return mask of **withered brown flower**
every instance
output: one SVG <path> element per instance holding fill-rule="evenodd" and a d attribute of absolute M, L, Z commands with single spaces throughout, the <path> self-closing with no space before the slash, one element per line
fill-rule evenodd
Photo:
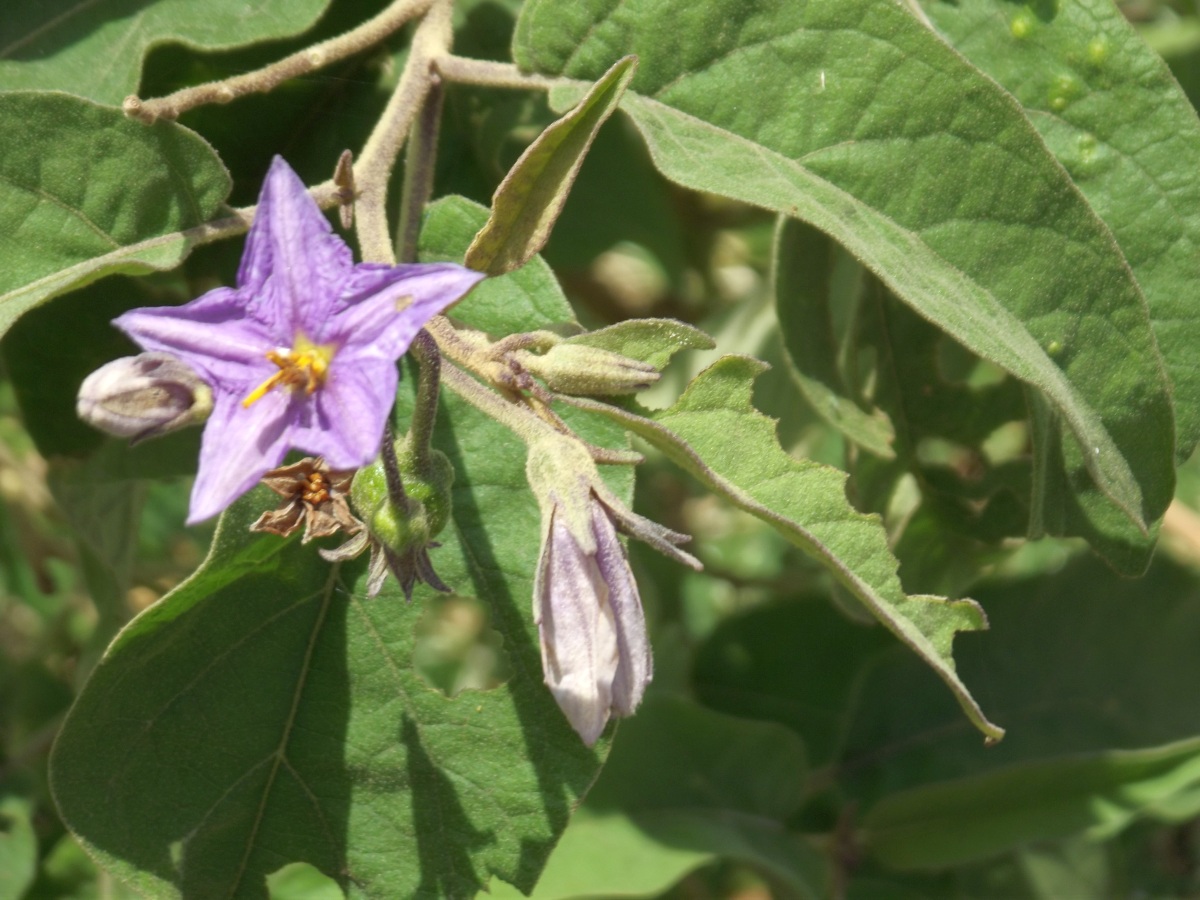
<path fill-rule="evenodd" d="M 340 530 L 352 535 L 362 531 L 363 525 L 350 510 L 347 499 L 354 471 L 331 471 L 322 457 L 304 459 L 292 465 L 273 469 L 263 476 L 263 483 L 285 500 L 278 508 L 264 512 L 249 530 L 272 533 L 284 537 L 290 536 L 303 524 L 306 529 L 301 543 L 334 534 Z"/>

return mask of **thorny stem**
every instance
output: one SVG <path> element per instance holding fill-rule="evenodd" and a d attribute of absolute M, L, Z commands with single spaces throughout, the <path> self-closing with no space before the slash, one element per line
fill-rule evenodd
<path fill-rule="evenodd" d="M 416 361 L 420 370 L 416 399 L 410 422 L 409 445 L 418 469 L 422 468 L 427 462 L 438 409 L 441 363 L 441 357 L 436 343 L 428 331 L 422 329 L 417 335 L 410 347 L 410 352 Z"/>
<path fill-rule="evenodd" d="M 419 116 L 408 139 L 399 223 L 396 243 L 398 261 L 413 262 L 417 260 L 418 242 L 424 208 L 432 196 L 438 137 L 445 89 L 441 77 L 435 72 L 431 72 L 429 90 Z"/>
<path fill-rule="evenodd" d="M 355 180 L 361 192 L 356 206 L 357 230 L 364 261 L 392 264 L 396 261 L 387 223 L 386 204 L 387 187 L 398 154 L 433 83 L 432 60 L 449 53 L 452 37 L 452 0 L 433 0 L 414 35 L 409 56 L 399 82 L 377 126 L 370 136 L 355 166 Z"/>
<path fill-rule="evenodd" d="M 135 95 L 127 97 L 123 105 L 126 115 L 150 124 L 159 118 L 175 119 L 184 112 L 202 105 L 228 102 L 247 94 L 268 92 L 284 81 L 313 71 L 378 44 L 408 21 L 425 12 L 435 0 L 397 0 L 378 15 L 346 33 L 309 47 L 259 70 L 227 79 L 186 88 L 161 98 L 142 100 Z"/>

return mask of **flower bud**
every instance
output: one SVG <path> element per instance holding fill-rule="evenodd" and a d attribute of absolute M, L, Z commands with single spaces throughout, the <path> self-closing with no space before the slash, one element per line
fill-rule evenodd
<path fill-rule="evenodd" d="M 587 450 L 573 437 L 554 433 L 531 442 L 526 474 L 542 511 L 541 547 L 534 586 L 533 613 L 539 630 L 544 680 L 573 728 L 588 746 L 594 744 L 612 716 L 629 716 L 636 710 L 654 671 L 638 589 L 618 534 L 618 530 L 644 541 L 674 559 L 698 569 L 699 562 L 675 546 L 688 538 L 631 512 L 604 484 Z"/>
<path fill-rule="evenodd" d="M 572 395 L 611 395 L 635 393 L 654 384 L 660 376 L 656 368 L 648 364 L 607 350 L 568 341 L 556 344 L 540 355 L 527 352 L 519 353 L 519 361 L 528 372 L 543 380 L 551 390 Z"/>
<path fill-rule="evenodd" d="M 212 411 L 212 390 L 193 369 L 177 357 L 161 352 L 147 352 L 136 356 L 117 359 L 91 373 L 81 385 L 77 400 L 77 413 L 85 422 L 112 435 L 129 438 L 134 443 L 203 422 Z"/>

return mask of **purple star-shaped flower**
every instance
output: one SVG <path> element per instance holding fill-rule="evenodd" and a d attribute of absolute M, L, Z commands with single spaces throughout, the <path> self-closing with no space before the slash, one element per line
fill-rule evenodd
<path fill-rule="evenodd" d="M 189 363 L 213 388 L 213 410 L 205 428 L 188 523 L 212 518 L 279 464 L 291 447 L 324 457 L 331 469 L 353 469 L 369 463 L 377 454 L 399 379 L 395 363 L 427 321 L 463 296 L 483 275 L 453 264 L 353 264 L 350 249 L 333 231 L 295 172 L 278 156 L 267 174 L 234 288 L 218 288 L 181 307 L 142 308 L 122 315 L 113 322 L 147 350 L 169 352 Z"/>

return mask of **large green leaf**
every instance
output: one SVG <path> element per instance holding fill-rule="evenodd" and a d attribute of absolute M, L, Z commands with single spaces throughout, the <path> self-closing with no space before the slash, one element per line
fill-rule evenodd
<path fill-rule="evenodd" d="M 970 0 L 954 3 L 926 1 L 923 5 L 936 28 L 964 55 L 1007 88 L 1019 100 L 1051 150 L 1116 237 L 1148 301 L 1153 328 L 1174 389 L 1178 459 L 1187 458 L 1200 438 L 1200 370 L 1194 364 L 1195 349 L 1200 342 L 1200 304 L 1196 289 L 1200 256 L 1200 119 L 1164 63 L 1138 36 L 1111 0 L 1084 0 L 1038 9 L 999 0 Z"/>
<path fill-rule="evenodd" d="M 840 241 L 904 300 L 979 355 L 994 361 L 1045 394 L 1073 441 L 1064 441 L 1054 462 L 1075 498 L 1063 528 L 1095 539 L 1117 564 L 1132 570 L 1143 564 L 1146 525 L 1159 517 L 1172 496 L 1174 436 L 1168 389 L 1141 294 L 1112 235 L 1074 187 L 1012 98 L 963 60 L 896 4 L 862 0 L 813 0 L 785 4 L 723 0 L 699 8 L 682 1 L 627 4 L 533 0 L 523 10 L 514 42 L 517 61 L 530 70 L 592 80 L 619 55 L 637 53 L 640 70 L 622 103 L 647 141 L 656 164 L 671 179 L 803 219 Z M 557 99 L 564 104 L 579 89 L 562 89 Z"/>
<path fill-rule="evenodd" d="M 718 714 L 677 698 L 650 697 L 635 719 L 621 726 L 609 760 L 580 811 L 566 831 L 532 897 L 536 900 L 599 896 L 656 896 L 693 868 L 721 859 L 733 859 L 766 871 L 802 898 L 824 896 L 825 865 L 819 854 L 786 826 L 802 805 L 808 773 L 803 745 L 786 728 Z M 520 895 L 503 885 L 492 888 L 493 897 L 514 900 Z"/>
<path fill-rule="evenodd" d="M 0 93 L 0 215 L 9 224 L 0 235 L 0 335 L 23 313 L 46 299 L 113 273 L 140 273 L 176 266 L 203 236 L 200 226 L 220 215 L 231 185 L 224 168 L 209 146 L 194 133 L 166 121 L 147 126 L 126 119 L 119 111 L 66 95 L 34 92 Z"/>
<path fill-rule="evenodd" d="M 329 0 L 258 0 L 250 5 L 242 0 L 206 0 L 201 4 L 186 0 L 12 0 L 0 20 L 0 83 L 8 90 L 56 90 L 79 95 L 107 104 L 119 105 L 126 96 L 137 91 L 143 55 L 156 44 L 178 42 L 205 49 L 225 49 L 300 33 L 312 25 L 329 4 Z"/>
<path fill-rule="evenodd" d="M 339 568 L 322 561 L 313 546 L 248 533 L 245 528 L 273 498 L 261 487 L 223 515 L 209 557 L 195 575 L 123 629 L 99 663 L 63 727 L 52 757 L 52 785 L 65 822 L 106 867 L 149 897 L 266 897 L 266 876 L 290 861 L 308 861 L 358 897 L 444 897 L 469 895 L 495 874 L 528 890 L 607 751 L 607 739 L 590 751 L 580 742 L 544 686 L 531 601 L 540 527 L 537 504 L 525 484 L 525 447 L 504 428 L 455 397 L 447 397 L 435 441 L 454 464 L 453 521 L 432 556 L 439 575 L 458 592 L 478 598 L 490 612 L 490 626 L 500 634 L 514 675 L 504 687 L 447 697 L 430 686 L 413 667 L 414 629 L 431 592 L 423 588 L 409 605 L 393 582 L 373 601 L 365 600 L 365 558 Z M 575 416 L 575 423 L 593 442 L 620 442 L 620 430 L 591 417 Z M 527 306 L 513 306 L 513 325 L 544 324 Z M 632 473 L 618 469 L 618 490 L 628 494 Z M 458 231 L 459 255 L 476 229 L 466 226 Z M 403 379 L 401 405 L 411 403 L 412 377 Z"/>
<path fill-rule="evenodd" d="M 812 461 L 792 458 L 779 447 L 774 422 L 757 411 L 751 403 L 752 383 L 765 364 L 747 357 L 725 357 L 696 377 L 673 407 L 652 414 L 652 420 L 587 401 L 572 402 L 606 414 L 652 444 L 713 491 L 725 496 L 740 508 L 761 518 L 821 564 L 900 640 L 923 659 L 947 685 L 972 723 L 991 741 L 999 740 L 1005 730 L 989 721 L 955 671 L 952 646 L 956 632 L 986 629 L 985 613 L 973 600 L 904 594 L 879 516 L 859 514 L 846 499 L 844 473 Z"/>

